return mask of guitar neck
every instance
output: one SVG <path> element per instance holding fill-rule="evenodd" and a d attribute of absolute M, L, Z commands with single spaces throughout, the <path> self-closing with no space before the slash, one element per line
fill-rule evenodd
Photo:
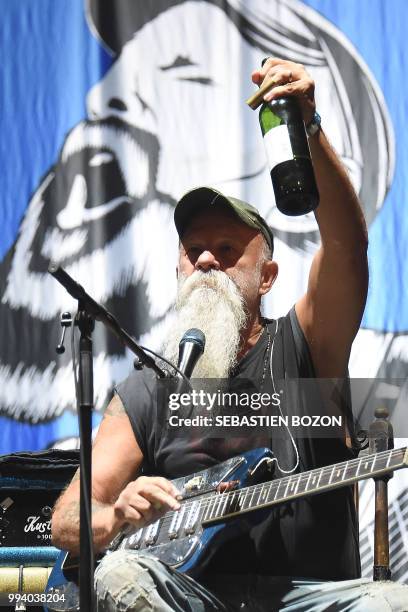
<path fill-rule="evenodd" d="M 110 545 L 113 550 L 118 546 L 125 548 L 148 548 L 156 543 L 168 543 L 181 537 L 188 536 L 195 533 L 199 524 L 204 528 L 213 524 L 227 521 L 256 510 L 269 507 L 322 492 L 346 486 L 363 479 L 379 477 L 408 465 L 408 453 L 407 446 L 382 452 L 300 473 L 259 484 L 223 492 L 218 494 L 210 493 L 184 500 L 179 511 L 168 511 L 165 516 L 155 522 L 124 537 L 119 533 Z"/>
<path fill-rule="evenodd" d="M 203 526 L 259 509 L 268 507 L 294 499 L 300 498 L 352 484 L 358 481 L 372 477 L 378 477 L 408 465 L 408 451 L 406 447 L 386 451 L 296 474 L 261 484 L 247 487 L 218 495 L 206 500 L 206 507 L 202 515 L 202 522 Z"/>

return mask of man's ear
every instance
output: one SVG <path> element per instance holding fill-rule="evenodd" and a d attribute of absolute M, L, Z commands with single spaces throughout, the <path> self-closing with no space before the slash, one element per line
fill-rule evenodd
<path fill-rule="evenodd" d="M 271 260 L 265 260 L 262 265 L 262 270 L 261 281 L 259 289 L 259 295 L 263 295 L 267 294 L 270 290 L 277 277 L 278 273 L 278 265 L 275 261 Z"/>

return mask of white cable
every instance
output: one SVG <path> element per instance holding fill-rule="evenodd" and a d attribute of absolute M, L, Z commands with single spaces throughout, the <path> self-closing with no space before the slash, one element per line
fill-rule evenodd
<path fill-rule="evenodd" d="M 294 467 L 289 470 L 285 470 L 280 467 L 278 457 L 277 459 L 276 455 L 272 461 L 276 461 L 276 464 L 281 473 L 286 474 L 291 474 L 296 470 L 299 465 L 299 453 L 295 442 L 290 429 L 285 420 L 282 413 L 280 401 L 278 406 L 281 418 L 281 422 L 283 422 L 287 430 L 296 455 L 296 463 Z M 270 371 L 273 393 L 276 394 L 276 389 L 274 380 L 272 364 L 273 356 L 274 343 L 277 336 L 279 324 L 277 319 L 276 321 L 276 327 L 274 337 L 272 343 L 270 354 Z"/>

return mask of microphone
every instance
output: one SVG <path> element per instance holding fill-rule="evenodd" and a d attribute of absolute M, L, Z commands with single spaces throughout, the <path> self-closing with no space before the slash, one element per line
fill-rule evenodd
<path fill-rule="evenodd" d="M 205 348 L 205 336 L 203 332 L 196 328 L 191 328 L 184 333 L 179 344 L 179 354 L 177 367 L 180 372 L 176 372 L 175 376 L 173 376 L 170 385 L 170 393 L 179 397 L 185 394 L 189 394 L 193 391 L 189 380 L 195 367 Z M 192 405 L 183 403 L 183 410 L 188 412 L 192 410 Z M 181 409 L 179 404 L 178 409 Z"/>
<path fill-rule="evenodd" d="M 191 328 L 185 332 L 179 344 L 179 348 L 178 369 L 188 378 L 190 378 L 199 358 L 200 358 L 204 351 L 205 345 L 205 336 L 203 332 L 196 328 Z"/>

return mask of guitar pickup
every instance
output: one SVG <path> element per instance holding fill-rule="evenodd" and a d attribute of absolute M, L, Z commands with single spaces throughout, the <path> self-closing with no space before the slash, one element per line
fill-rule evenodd
<path fill-rule="evenodd" d="M 199 515 L 200 507 L 200 503 L 197 501 L 193 502 L 189 512 L 184 530 L 187 535 L 194 533 L 198 519 Z"/>
<path fill-rule="evenodd" d="M 154 544 L 157 538 L 160 524 L 160 520 L 157 520 L 157 521 L 151 524 L 147 529 L 146 535 L 144 541 L 144 543 L 148 546 L 150 546 Z"/>
<path fill-rule="evenodd" d="M 169 529 L 168 535 L 170 539 L 174 539 L 178 537 L 180 528 L 184 517 L 185 511 L 185 506 L 182 506 L 180 510 L 174 512 L 172 520 Z"/>
<path fill-rule="evenodd" d="M 128 538 L 126 547 L 129 548 L 133 549 L 137 549 L 140 547 L 140 543 L 142 538 L 143 529 L 139 529 L 139 530 Z"/>

